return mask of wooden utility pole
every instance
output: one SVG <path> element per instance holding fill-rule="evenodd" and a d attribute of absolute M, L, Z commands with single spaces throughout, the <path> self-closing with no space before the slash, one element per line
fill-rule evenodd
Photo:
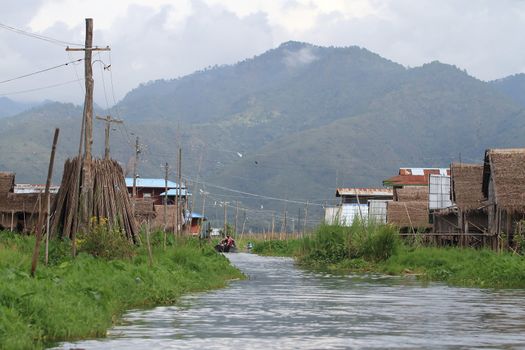
<path fill-rule="evenodd" d="M 287 233 L 287 212 L 285 209 L 284 216 L 284 237 L 286 237 Z"/>
<path fill-rule="evenodd" d="M 202 195 L 201 193 L 202 199 L 202 220 L 201 222 L 204 229 L 205 212 L 205 211 L 206 192 L 202 190 Z M 206 237 L 207 237 L 207 235 L 203 235 Z"/>
<path fill-rule="evenodd" d="M 83 113 L 84 136 L 84 158 L 82 164 L 83 171 L 82 174 L 82 182 L 80 197 L 81 206 L 80 209 L 81 217 L 80 222 L 87 230 L 89 227 L 88 223 L 89 219 L 88 210 L 91 206 L 93 198 L 93 184 L 92 161 L 93 125 L 93 88 L 94 86 L 92 64 L 92 55 L 93 51 L 109 51 L 110 47 L 101 48 L 93 47 L 93 18 L 85 18 L 86 26 L 85 43 L 84 48 L 74 48 L 66 47 L 66 51 L 84 51 L 85 79 L 85 97 Z"/>
<path fill-rule="evenodd" d="M 234 233 L 237 234 L 238 222 L 238 215 L 239 207 L 239 203 L 240 202 L 236 201 L 236 207 L 235 216 Z"/>
<path fill-rule="evenodd" d="M 274 228 L 275 230 L 275 212 L 272 212 L 272 218 L 271 235 L 271 236 L 273 240 L 275 238 L 274 234 L 275 234 Z"/>
<path fill-rule="evenodd" d="M 244 210 L 243 213 L 244 218 L 243 221 L 242 229 L 241 234 L 241 238 L 243 237 L 245 229 L 245 226 L 247 218 L 246 214 L 246 210 Z"/>
<path fill-rule="evenodd" d="M 175 219 L 176 227 L 175 232 L 177 236 L 180 235 L 181 231 L 179 228 L 179 222 L 181 219 L 181 198 L 182 192 L 181 194 L 182 186 L 182 175 L 181 171 L 182 167 L 182 150 L 179 146 L 178 158 L 178 162 L 177 166 L 178 170 L 178 185 L 176 191 L 176 210 Z M 181 221 L 180 223 L 181 229 L 183 224 Z"/>
<path fill-rule="evenodd" d="M 119 123 L 119 124 L 123 123 L 123 121 L 118 119 L 113 119 L 110 115 L 104 116 L 106 117 L 96 116 L 96 120 L 100 120 L 105 122 L 105 159 L 108 160 L 110 159 L 110 133 L 111 123 Z"/>
<path fill-rule="evenodd" d="M 225 202 L 223 203 L 224 209 L 224 233 L 226 236 L 227 232 L 227 202 Z"/>
<path fill-rule="evenodd" d="M 309 202 L 307 200 L 305 208 L 305 213 L 303 229 L 303 236 L 305 235 L 306 231 L 307 224 L 308 210 L 308 206 Z"/>
<path fill-rule="evenodd" d="M 137 167 L 138 159 L 140 152 L 139 141 L 139 137 L 136 137 L 135 150 L 135 154 L 133 166 L 133 177 L 132 196 L 134 198 L 136 198 L 137 194 L 136 184 L 137 174 Z"/>
<path fill-rule="evenodd" d="M 184 222 L 183 217 L 184 219 L 185 215 L 183 215 L 185 207 L 185 202 L 183 206 L 182 203 L 182 148 L 180 147 L 179 146 L 178 165 L 179 187 L 178 193 L 179 205 L 178 216 L 181 220 L 179 234 L 182 234 Z"/>
<path fill-rule="evenodd" d="M 167 233 L 166 234 L 167 226 L 167 211 L 168 191 L 168 176 L 169 166 L 167 162 L 166 162 L 164 166 L 165 173 L 164 176 L 165 184 L 165 188 L 163 206 L 164 212 L 163 210 L 164 216 L 164 223 L 163 232 L 164 230 L 163 237 L 163 248 L 166 249 Z"/>
<path fill-rule="evenodd" d="M 44 215 L 40 210 L 39 214 L 35 233 L 36 237 L 35 246 L 32 259 L 31 271 L 31 275 L 33 278 L 37 267 L 40 251 L 40 247 L 42 236 L 42 230 Z M 44 195 L 46 204 L 49 200 L 49 192 L 53 170 L 53 166 L 54 162 L 56 147 L 58 139 L 59 134 L 59 130 L 57 127 L 55 130 L 50 158 L 46 183 Z"/>

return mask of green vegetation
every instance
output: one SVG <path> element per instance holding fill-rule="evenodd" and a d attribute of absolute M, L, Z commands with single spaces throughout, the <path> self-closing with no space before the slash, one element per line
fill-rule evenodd
<path fill-rule="evenodd" d="M 300 250 L 302 246 L 302 242 L 296 239 L 292 239 L 282 240 L 273 239 L 271 240 L 252 240 L 253 246 L 252 252 L 260 255 L 271 256 L 286 256 L 290 257 L 295 255 Z"/>
<path fill-rule="evenodd" d="M 171 240 L 166 252 L 162 248 L 162 233 L 156 233 L 151 240 L 157 243 L 153 248 L 153 266 L 148 265 L 148 257 L 145 247 L 134 248 L 133 255 L 117 259 L 113 256 L 95 257 L 84 252 L 92 248 L 87 241 L 79 242 L 79 254 L 76 259 L 69 258 L 69 242 L 51 242 L 49 267 L 40 264 L 34 279 L 28 275 L 34 241 L 33 237 L 15 235 L 7 232 L 0 232 L 0 349 L 38 349 L 51 342 L 62 340 L 105 336 L 106 330 L 118 321 L 121 314 L 127 309 L 175 303 L 182 294 L 222 287 L 228 280 L 242 277 L 241 273 L 230 265 L 226 258 L 218 254 L 209 246 L 199 247 L 199 242 L 191 239 Z"/>
<path fill-rule="evenodd" d="M 299 240 L 257 242 L 253 251 L 263 255 L 273 255 L 294 256 L 299 264 L 304 267 L 342 273 L 351 271 L 356 272 L 372 272 L 399 275 L 415 275 L 422 280 L 439 281 L 459 286 L 500 288 L 525 288 L 525 257 L 509 253 L 499 253 L 489 250 L 477 250 L 468 248 L 446 247 L 426 247 L 421 245 L 418 239 L 401 241 L 394 227 L 381 225 L 373 225 L 365 226 L 356 224 L 351 227 L 321 225 L 313 235 Z"/>

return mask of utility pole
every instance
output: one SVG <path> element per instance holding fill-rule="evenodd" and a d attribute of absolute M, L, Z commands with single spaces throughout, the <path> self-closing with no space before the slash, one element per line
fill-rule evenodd
<path fill-rule="evenodd" d="M 275 213 L 276 212 L 272 211 L 272 218 L 271 235 L 272 239 L 276 238 L 274 237 L 275 231 L 274 233 L 275 225 Z"/>
<path fill-rule="evenodd" d="M 84 147 L 83 176 L 80 196 L 81 206 L 81 222 L 85 228 L 89 227 L 88 222 L 89 218 L 88 209 L 91 205 L 93 197 L 92 151 L 93 135 L 93 88 L 94 86 L 92 64 L 92 55 L 93 51 L 109 51 L 110 47 L 101 48 L 93 47 L 93 18 L 86 18 L 86 31 L 84 48 L 74 48 L 66 47 L 66 51 L 84 51 L 85 79 L 85 97 L 83 113 L 84 136 Z M 81 161 L 79 156 L 79 162 Z"/>
<path fill-rule="evenodd" d="M 205 210 L 206 193 L 205 191 L 202 191 L 202 195 L 201 193 L 202 199 L 202 218 L 203 216 L 201 223 L 202 221 L 202 226 L 204 227 Z M 207 235 L 204 236 L 207 237 Z"/>
<path fill-rule="evenodd" d="M 235 220 L 234 233 L 237 234 L 238 222 L 238 215 L 239 207 L 239 203 L 240 202 L 236 201 L 236 207 L 235 216 Z"/>
<path fill-rule="evenodd" d="M 227 202 L 223 202 L 224 210 L 224 233 L 226 236 L 227 232 Z"/>
<path fill-rule="evenodd" d="M 287 212 L 285 209 L 284 216 L 284 237 L 288 236 L 287 235 Z"/>
<path fill-rule="evenodd" d="M 123 121 L 118 119 L 113 119 L 110 115 L 104 116 L 106 117 L 96 116 L 96 120 L 100 120 L 105 122 L 105 159 L 108 160 L 110 159 L 110 131 L 111 123 L 119 123 L 119 124 L 123 123 Z"/>
<path fill-rule="evenodd" d="M 176 193 L 176 235 L 180 235 L 179 225 L 179 221 L 181 216 L 181 203 L 182 177 L 182 150 L 179 146 L 178 159 L 178 187 Z M 181 224 L 182 227 L 182 221 L 180 224 Z"/>
<path fill-rule="evenodd" d="M 133 178 L 132 197 L 136 199 L 137 193 L 136 185 L 137 175 L 137 166 L 139 154 L 140 154 L 139 138 L 137 135 L 136 139 L 135 148 L 135 154 L 133 168 Z"/>
<path fill-rule="evenodd" d="M 307 224 L 308 210 L 308 206 L 309 202 L 307 200 L 305 208 L 305 213 L 303 229 L 303 236 L 305 235 L 306 231 Z"/>
<path fill-rule="evenodd" d="M 243 210 L 243 216 L 244 216 L 242 228 L 241 234 L 241 238 L 243 237 L 245 229 L 245 226 L 247 218 L 246 214 L 246 210 Z"/>
<path fill-rule="evenodd" d="M 165 185 L 164 200 L 163 204 L 164 210 L 164 231 L 166 231 L 167 225 L 167 211 L 168 191 L 168 178 L 169 166 L 167 162 L 166 162 L 164 166 L 160 166 L 163 167 L 165 171 L 164 174 Z"/>

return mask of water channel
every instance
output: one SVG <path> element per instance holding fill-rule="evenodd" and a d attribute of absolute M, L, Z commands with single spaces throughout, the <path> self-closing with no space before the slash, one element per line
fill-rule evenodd
<path fill-rule="evenodd" d="M 178 306 L 160 307 L 149 310 L 133 310 L 127 313 L 122 324 L 110 330 L 107 338 L 60 344 L 57 349 L 309 349 L 429 349 L 506 349 L 525 348 L 525 290 L 491 290 L 449 287 L 438 283 L 426 284 L 409 277 L 367 276 L 358 275 L 338 276 L 301 270 L 295 267 L 291 259 L 266 257 L 249 254 L 229 254 L 230 260 L 249 276 L 248 280 L 231 282 L 229 288 L 185 297 Z"/>

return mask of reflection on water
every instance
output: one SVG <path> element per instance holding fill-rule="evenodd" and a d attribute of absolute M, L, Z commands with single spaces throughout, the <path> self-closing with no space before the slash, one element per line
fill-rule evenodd
<path fill-rule="evenodd" d="M 185 297 L 181 306 L 131 311 L 125 315 L 123 324 L 110 330 L 107 338 L 63 344 L 58 349 L 80 348 L 85 349 L 226 349 L 233 348 L 256 349 L 285 349 L 414 348 L 458 349 L 475 348 L 525 348 L 525 291 L 515 290 L 498 291 L 448 287 L 440 284 L 423 284 L 413 279 L 401 277 L 367 276 L 360 275 L 343 277 L 303 271 L 295 268 L 291 259 L 262 257 L 242 253 L 229 255 L 230 260 L 249 276 L 249 280 L 232 282 L 229 288 Z"/>

